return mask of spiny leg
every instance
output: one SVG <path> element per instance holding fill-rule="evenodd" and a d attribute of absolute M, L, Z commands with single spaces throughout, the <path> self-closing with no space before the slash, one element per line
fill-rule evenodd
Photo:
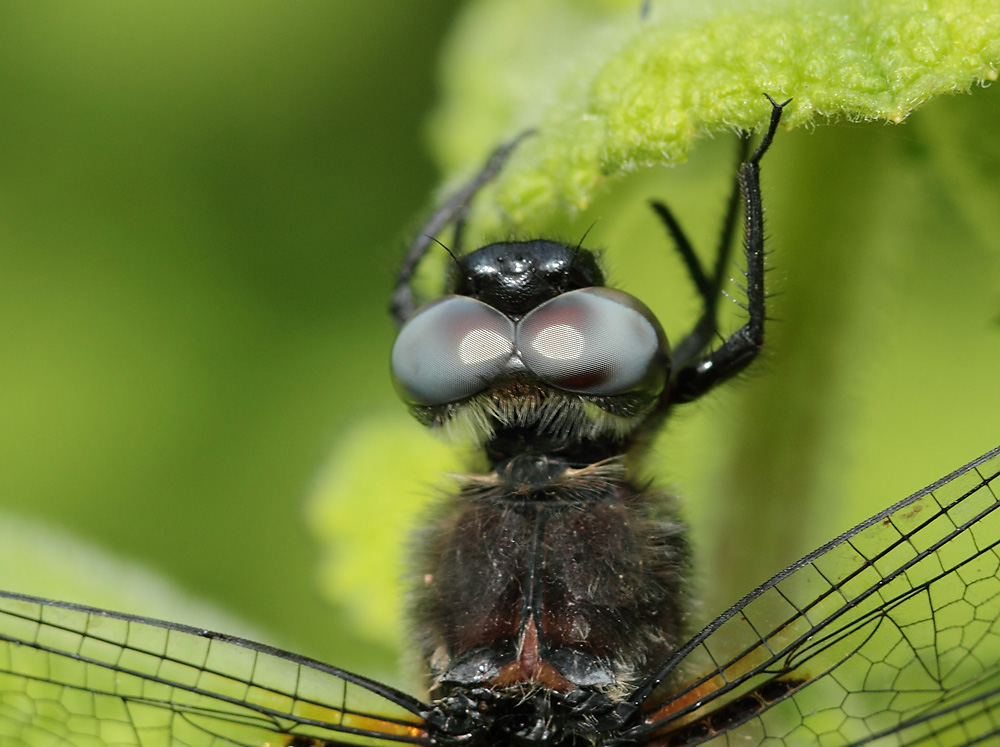
<path fill-rule="evenodd" d="M 718 306 L 726 271 L 730 264 L 740 203 L 740 187 L 738 178 L 733 180 L 716 254 L 715 262 L 711 276 L 706 273 L 682 227 L 667 205 L 659 201 L 651 201 L 651 206 L 665 225 L 702 299 L 703 308 L 702 315 L 692 330 L 673 350 L 674 365 L 681 369 L 707 348 L 718 332 Z M 749 140 L 743 136 L 739 142 L 737 163 L 742 164 L 749 154 Z"/>
<path fill-rule="evenodd" d="M 748 322 L 727 338 L 715 351 L 686 365 L 678 372 L 672 400 L 677 403 L 696 399 L 722 381 L 726 380 L 745 368 L 756 357 L 763 345 L 765 314 L 764 271 L 764 237 L 763 212 L 760 188 L 760 161 L 770 146 L 780 121 L 783 108 L 791 99 L 779 104 L 765 93 L 772 106 L 769 126 L 757 148 L 740 167 L 737 180 L 744 213 L 747 292 L 747 309 L 749 317 Z"/>
<path fill-rule="evenodd" d="M 525 137 L 532 134 L 533 130 L 527 130 L 496 148 L 478 174 L 440 206 L 435 211 L 417 233 L 399 270 L 390 305 L 390 313 L 398 328 L 415 312 L 417 303 L 410 283 L 418 265 L 437 235 L 450 223 L 456 222 L 456 241 L 460 241 L 469 202 L 482 187 L 495 178 L 512 152 Z"/>

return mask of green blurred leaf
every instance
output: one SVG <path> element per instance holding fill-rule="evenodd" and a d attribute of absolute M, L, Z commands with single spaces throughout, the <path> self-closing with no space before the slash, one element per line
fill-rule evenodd
<path fill-rule="evenodd" d="M 394 414 L 376 414 L 357 422 L 333 449 L 333 454 L 314 485 L 308 507 L 308 522 L 325 549 L 320 572 L 321 589 L 351 613 L 355 627 L 374 640 L 402 640 L 406 587 L 400 572 L 405 563 L 406 537 L 432 498 L 434 486 L 442 481 L 443 473 L 460 469 L 460 460 L 452 448 L 431 436 L 401 410 Z"/>

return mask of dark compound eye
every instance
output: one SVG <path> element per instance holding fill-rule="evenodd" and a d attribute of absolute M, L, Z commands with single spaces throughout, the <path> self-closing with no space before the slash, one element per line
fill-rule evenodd
<path fill-rule="evenodd" d="M 477 393 L 502 372 L 510 369 L 514 348 L 514 323 L 497 310 L 480 301 L 465 296 L 447 296 L 420 309 L 402 328 L 393 347 L 391 365 L 395 382 L 402 396 L 410 402 L 426 405 L 437 405 L 457 401 Z"/>
<path fill-rule="evenodd" d="M 543 304 L 523 318 L 517 327 L 517 350 L 528 369 L 548 384 L 570 391 L 594 395 L 615 395 L 638 389 L 660 387 L 667 372 L 667 355 L 666 338 L 657 320 L 646 306 L 629 294 L 611 289 L 594 287 L 565 293 Z"/>

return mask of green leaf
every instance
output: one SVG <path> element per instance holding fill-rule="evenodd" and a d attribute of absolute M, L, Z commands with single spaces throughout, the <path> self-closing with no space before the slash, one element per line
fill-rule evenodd
<path fill-rule="evenodd" d="M 682 162 L 697 139 L 715 132 L 758 128 L 771 110 L 761 93 L 794 100 L 784 119 L 786 127 L 821 123 L 830 118 L 902 122 L 917 106 L 940 94 L 967 90 L 976 83 L 996 80 L 1000 51 L 1000 11 L 995 3 L 972 0 L 869 2 L 861 0 L 774 0 L 767 2 L 652 3 L 648 18 L 640 17 L 640 3 L 632 1 L 568 0 L 542 3 L 513 0 L 484 0 L 468 5 L 443 59 L 444 97 L 434 119 L 432 134 L 438 159 L 446 171 L 471 168 L 497 142 L 529 127 L 537 130 L 479 205 L 489 216 L 486 228 L 543 226 L 592 204 L 596 196 L 620 175 L 642 166 Z"/>

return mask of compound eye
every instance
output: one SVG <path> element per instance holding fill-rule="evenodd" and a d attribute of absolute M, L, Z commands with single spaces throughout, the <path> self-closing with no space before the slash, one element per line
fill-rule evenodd
<path fill-rule="evenodd" d="M 517 327 L 517 347 L 523 361 L 534 374 L 550 385 L 573 392 L 595 395 L 616 395 L 640 389 L 660 388 L 668 371 L 666 338 L 657 320 L 644 304 L 624 292 L 601 287 L 593 287 L 562 294 L 541 305 L 523 318 Z"/>
<path fill-rule="evenodd" d="M 391 367 L 397 388 L 403 398 L 410 403 L 425 405 L 438 405 L 457 401 L 482 391 L 490 381 L 505 370 L 513 354 L 514 324 L 497 310 L 480 301 L 465 296 L 446 296 L 423 307 L 403 326 L 394 344 L 391 357 Z"/>

